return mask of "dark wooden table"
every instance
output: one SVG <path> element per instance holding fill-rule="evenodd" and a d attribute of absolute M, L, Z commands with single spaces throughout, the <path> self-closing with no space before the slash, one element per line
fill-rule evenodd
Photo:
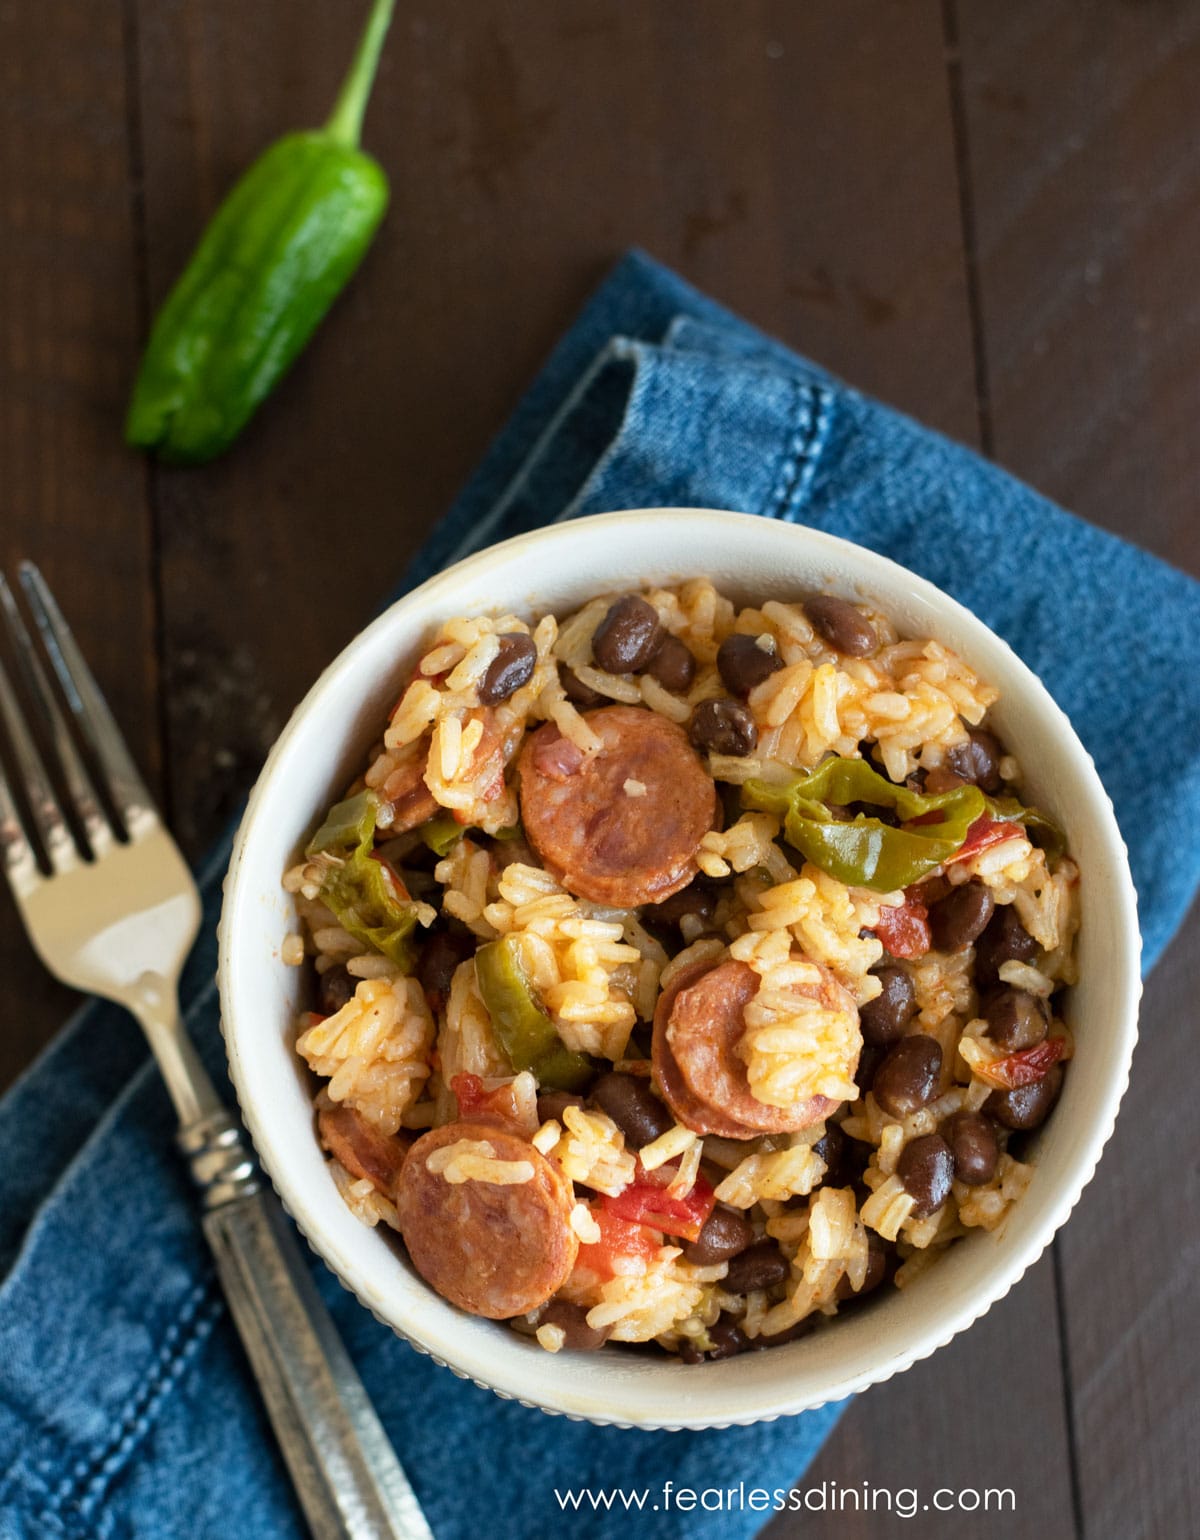
<path fill-rule="evenodd" d="M 735 308 L 870 391 L 997 457 L 1066 505 L 1200 573 L 1200 283 L 1200 8 L 1183 0 L 1008 0 L 1002 5 L 854 0 L 504 0 L 402 0 L 366 135 L 394 179 L 395 207 L 350 294 L 243 443 L 220 464 L 192 473 L 150 469 L 121 446 L 120 418 L 147 321 L 229 181 L 272 136 L 325 115 L 362 7 L 289 0 L 0 0 L 0 555 L 42 562 L 187 850 L 198 854 L 234 808 L 284 719 L 320 668 L 359 628 L 471 468 L 580 300 L 624 246 L 637 242 Z M 1195 1048 L 1189 1037 L 1200 983 L 1196 916 L 1150 981 L 1134 1075 L 1117 1134 L 1075 1216 L 1049 1256 L 965 1338 L 854 1404 L 807 1479 L 854 1488 L 1014 1488 L 1016 1515 L 903 1519 L 848 1513 L 775 1520 L 770 1536 L 1184 1536 L 1197 1530 Z M 73 1001 L 33 961 L 5 895 L 0 895 L 0 1080 L 10 1079 L 49 1037 Z"/>

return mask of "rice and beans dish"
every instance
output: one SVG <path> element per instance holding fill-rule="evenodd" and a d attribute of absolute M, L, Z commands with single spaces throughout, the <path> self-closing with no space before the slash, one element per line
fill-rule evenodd
<path fill-rule="evenodd" d="M 397 1231 L 418 1274 L 455 1306 L 508 1324 L 550 1351 L 645 1343 L 694 1363 L 791 1340 L 884 1287 L 905 1288 L 949 1246 L 975 1228 L 994 1229 L 1032 1181 L 1027 1138 L 1051 1114 L 1073 1046 L 1061 994 L 1073 981 L 1078 872 L 1052 822 L 1022 801 L 1022 769 L 987 725 L 997 692 L 937 640 L 900 637 L 885 614 L 823 593 L 739 609 L 703 578 L 668 588 L 600 596 L 565 617 L 451 617 L 432 635 L 364 768 L 283 879 L 298 913 L 283 959 L 314 970 L 314 1008 L 302 1016 L 295 1048 L 317 1079 L 316 1124 L 334 1182 L 358 1219 Z"/>

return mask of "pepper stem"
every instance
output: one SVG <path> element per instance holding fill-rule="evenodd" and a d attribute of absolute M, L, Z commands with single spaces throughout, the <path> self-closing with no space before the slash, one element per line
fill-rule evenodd
<path fill-rule="evenodd" d="M 377 69 L 382 48 L 392 17 L 395 0 L 374 0 L 369 18 L 325 129 L 331 139 L 354 149 L 360 142 L 363 119 Z"/>

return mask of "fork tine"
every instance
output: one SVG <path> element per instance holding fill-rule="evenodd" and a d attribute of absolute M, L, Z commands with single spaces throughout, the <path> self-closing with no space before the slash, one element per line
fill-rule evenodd
<path fill-rule="evenodd" d="M 68 730 L 33 643 L 7 580 L 0 572 L 0 604 L 19 663 L 23 670 L 30 694 L 48 725 L 70 798 L 93 853 L 100 853 L 112 835 L 98 803 L 78 752 Z"/>
<path fill-rule="evenodd" d="M 0 662 L 0 713 L 15 755 L 31 815 L 48 859 L 55 870 L 65 869 L 76 856 L 75 845 L 42 760 L 19 705 L 6 670 Z M 13 817 L 19 827 L 20 823 L 11 789 L 6 787 L 5 819 L 11 807 Z"/>
<path fill-rule="evenodd" d="M 35 852 L 18 809 L 6 772 L 0 762 L 0 856 L 5 874 L 18 895 L 23 895 L 41 880 Z"/>
<path fill-rule="evenodd" d="M 47 654 L 62 687 L 67 703 L 95 750 L 118 812 L 130 834 L 134 820 L 147 817 L 158 820 L 153 800 L 136 767 L 107 704 L 41 572 L 31 561 L 23 561 L 19 567 L 19 577 Z"/>

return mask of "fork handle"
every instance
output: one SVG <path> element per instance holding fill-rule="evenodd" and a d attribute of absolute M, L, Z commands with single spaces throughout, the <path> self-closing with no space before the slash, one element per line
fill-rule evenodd
<path fill-rule="evenodd" d="M 314 1540 L 434 1540 L 418 1501 L 320 1297 L 273 1192 L 258 1183 L 256 1169 L 233 1122 L 227 1118 L 208 1130 L 208 1141 L 181 1139 L 210 1206 L 202 1221 L 232 1315 L 249 1358 Z"/>

